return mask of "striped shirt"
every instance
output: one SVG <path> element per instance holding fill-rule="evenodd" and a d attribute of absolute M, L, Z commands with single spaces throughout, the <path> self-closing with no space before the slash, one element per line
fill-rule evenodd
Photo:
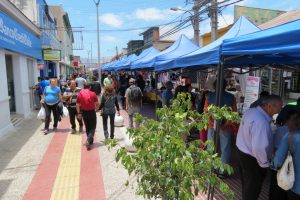
<path fill-rule="evenodd" d="M 78 93 L 79 93 L 81 89 L 77 87 L 76 87 L 74 91 L 73 92 L 71 88 L 67 88 L 63 95 L 63 96 L 67 96 L 72 95 L 71 97 L 66 100 L 66 102 L 68 106 L 68 107 L 75 108 L 76 108 L 76 104 Z"/>

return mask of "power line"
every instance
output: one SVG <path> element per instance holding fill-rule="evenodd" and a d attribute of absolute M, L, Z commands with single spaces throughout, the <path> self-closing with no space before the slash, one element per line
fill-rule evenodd
<path fill-rule="evenodd" d="M 179 22 L 183 21 L 181 20 L 177 20 L 177 21 L 165 23 L 156 25 L 140 27 L 133 28 L 119 29 L 100 29 L 101 32 L 120 32 L 133 31 L 146 29 L 150 28 L 154 26 L 160 26 L 173 24 Z M 69 30 L 65 28 L 63 27 L 57 27 L 57 29 L 47 28 L 42 27 L 39 29 L 44 30 Z M 91 29 L 81 29 L 82 32 L 97 32 L 97 30 Z"/>

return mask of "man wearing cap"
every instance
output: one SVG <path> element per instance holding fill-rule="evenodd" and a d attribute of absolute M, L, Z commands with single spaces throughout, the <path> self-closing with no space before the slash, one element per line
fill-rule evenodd
<path fill-rule="evenodd" d="M 142 105 L 142 97 L 143 95 L 141 89 L 137 86 L 135 84 L 135 79 L 131 78 L 130 77 L 129 84 L 129 89 L 128 87 L 125 94 L 126 102 L 126 109 L 128 113 L 129 119 L 129 127 L 132 128 L 133 128 L 133 118 L 136 113 L 140 113 L 140 112 Z"/>

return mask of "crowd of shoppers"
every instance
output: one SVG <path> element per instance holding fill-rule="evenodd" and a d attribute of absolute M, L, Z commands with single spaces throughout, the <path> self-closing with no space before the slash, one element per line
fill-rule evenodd
<path fill-rule="evenodd" d="M 263 91 L 257 101 L 253 103 L 250 107 L 242 116 L 241 123 L 237 131 L 233 124 L 227 121 L 222 121 L 219 135 L 220 149 L 220 156 L 223 163 L 231 164 L 232 141 L 235 132 L 237 132 L 236 139 L 237 154 L 242 186 L 242 200 L 257 200 L 261 191 L 262 185 L 268 171 L 271 175 L 270 191 L 269 198 L 273 200 L 289 200 L 300 199 L 300 157 L 297 155 L 300 150 L 300 97 L 296 105 L 288 105 L 282 108 L 283 102 L 279 96 L 270 94 Z M 35 89 L 40 98 L 46 111 L 45 125 L 44 134 L 48 133 L 52 112 L 53 124 L 53 131 L 57 129 L 59 118 L 59 103 L 64 102 L 69 111 L 70 122 L 72 130 L 72 133 L 76 133 L 76 118 L 79 125 L 79 131 L 83 132 L 83 123 L 85 126 L 87 137 L 86 145 L 90 148 L 94 141 L 94 136 L 97 122 L 96 111 L 101 110 L 103 129 L 103 133 L 106 139 L 110 138 L 113 139 L 115 134 L 114 121 L 116 114 L 120 116 L 120 110 L 118 100 L 118 96 L 120 97 L 122 108 L 128 112 L 129 128 L 134 128 L 134 115 L 141 112 L 145 86 L 145 82 L 141 73 L 135 78 L 126 73 L 120 73 L 118 77 L 110 74 L 106 74 L 102 84 L 94 77 L 92 82 L 87 81 L 80 73 L 77 78 L 69 77 L 65 80 L 61 76 L 58 82 L 56 79 L 39 79 Z M 162 87 L 162 105 L 169 107 L 172 105 L 172 100 L 176 98 L 177 94 L 182 92 L 191 94 L 192 109 L 196 110 L 200 113 L 207 112 L 208 106 L 215 104 L 216 94 L 215 90 L 209 91 L 204 91 L 200 94 L 195 93 L 190 84 L 183 85 L 179 84 L 173 93 L 174 84 L 168 80 Z M 294 185 L 290 191 L 285 191 L 278 187 L 276 175 L 278 169 L 280 169 L 287 155 L 288 147 L 288 135 L 292 135 L 292 141 L 291 150 L 294 163 L 295 173 L 295 181 Z M 237 104 L 234 96 L 226 88 L 227 83 L 224 80 L 221 102 L 221 106 L 226 106 L 231 108 L 235 113 L 237 110 Z M 215 132 L 214 127 L 214 120 L 210 119 L 207 130 L 196 130 L 195 132 L 202 141 L 213 140 Z M 225 179 L 228 175 L 224 171 L 216 170 L 218 176 Z M 273 116 L 280 113 L 274 123 Z M 108 127 L 108 120 L 110 120 L 110 130 Z M 272 123 L 277 124 L 274 130 Z M 101 85 L 104 86 L 104 91 L 101 90 Z"/>

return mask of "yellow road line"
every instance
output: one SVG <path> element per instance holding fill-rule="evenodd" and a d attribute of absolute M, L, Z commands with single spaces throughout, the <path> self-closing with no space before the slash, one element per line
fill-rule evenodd
<path fill-rule="evenodd" d="M 60 163 L 51 196 L 51 200 L 75 200 L 79 199 L 80 174 L 81 154 L 81 148 L 82 134 L 68 134 L 67 140 L 65 145 L 63 154 Z"/>

